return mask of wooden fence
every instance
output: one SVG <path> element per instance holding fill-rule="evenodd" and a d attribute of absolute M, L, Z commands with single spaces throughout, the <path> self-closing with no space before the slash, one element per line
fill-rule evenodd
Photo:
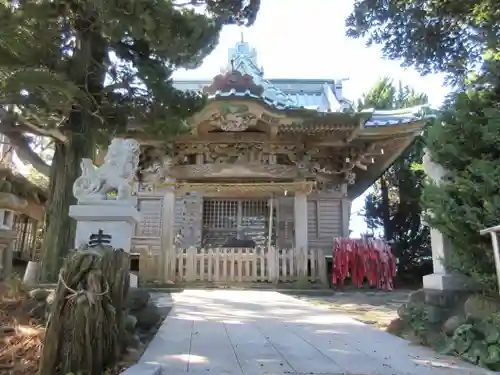
<path fill-rule="evenodd" d="M 161 260 L 159 253 L 151 249 L 140 251 L 139 268 L 139 282 L 151 282 L 165 280 L 177 282 L 218 282 L 237 283 L 260 282 L 283 282 L 306 281 L 327 283 L 326 261 L 323 251 L 319 249 L 307 249 L 245 248 L 192 248 L 185 249 L 172 249 L 166 255 L 166 276 L 162 275 L 160 268 Z"/>

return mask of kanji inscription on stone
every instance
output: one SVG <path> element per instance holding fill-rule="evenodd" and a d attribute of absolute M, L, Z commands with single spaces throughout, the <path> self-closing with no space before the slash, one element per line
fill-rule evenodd
<path fill-rule="evenodd" d="M 102 229 L 99 229 L 98 233 L 92 234 L 90 236 L 88 245 L 90 246 L 88 247 L 95 247 L 99 245 L 109 245 L 111 242 L 112 236 L 108 234 L 105 234 Z"/>

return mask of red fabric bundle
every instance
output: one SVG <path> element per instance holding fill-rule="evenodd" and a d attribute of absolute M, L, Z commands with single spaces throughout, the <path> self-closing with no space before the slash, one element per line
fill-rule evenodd
<path fill-rule="evenodd" d="M 395 258 L 391 251 L 390 246 L 384 240 L 378 239 L 365 239 L 335 238 L 334 243 L 333 255 L 334 259 L 332 273 L 332 283 L 338 286 L 343 291 L 345 279 L 351 275 L 352 284 L 361 289 L 365 277 L 367 278 L 369 285 L 380 289 L 389 290 L 393 290 L 393 280 L 396 274 L 396 265 Z"/>

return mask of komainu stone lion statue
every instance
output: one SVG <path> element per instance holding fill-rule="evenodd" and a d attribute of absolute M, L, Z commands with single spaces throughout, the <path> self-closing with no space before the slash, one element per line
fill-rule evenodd
<path fill-rule="evenodd" d="M 73 193 L 79 202 L 88 201 L 100 201 L 107 200 L 126 201 L 131 199 L 131 183 L 139 162 L 140 146 L 136 140 L 130 139 L 115 138 L 111 142 L 103 164 L 99 167 L 94 166 L 91 159 L 85 158 L 81 160 L 81 168 L 82 172 L 81 176 L 76 179 L 73 186 Z M 116 197 L 113 196 L 109 193 L 116 193 Z"/>

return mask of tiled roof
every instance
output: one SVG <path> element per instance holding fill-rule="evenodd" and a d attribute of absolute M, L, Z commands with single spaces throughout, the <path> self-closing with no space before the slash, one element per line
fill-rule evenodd
<path fill-rule="evenodd" d="M 275 106 L 277 109 L 296 108 L 302 108 L 314 110 L 321 112 L 338 112 L 349 108 L 349 103 L 344 99 L 337 99 L 335 92 L 335 82 L 331 80 L 284 79 L 269 79 L 268 82 L 284 93 L 294 105 L 290 107 L 283 105 L 276 106 L 270 96 L 260 97 L 255 97 L 264 100 L 267 104 Z M 212 80 L 175 80 L 174 85 L 177 89 L 184 90 L 193 90 L 198 91 L 211 84 Z M 232 96 L 228 93 L 217 92 L 215 97 Z M 243 93 L 235 93 L 234 96 L 240 96 L 253 97 L 250 93 L 243 95 Z"/>
<path fill-rule="evenodd" d="M 247 74 L 251 76 L 255 84 L 262 87 L 263 89 L 262 97 L 264 101 L 278 108 L 294 108 L 298 106 L 297 102 L 287 95 L 280 89 L 274 85 L 268 80 L 263 77 L 263 71 L 257 66 L 257 54 L 255 50 L 248 45 L 248 43 L 240 42 L 234 48 L 230 50 L 229 59 L 228 70 L 234 70 L 239 72 L 244 75 Z M 218 93 L 221 94 L 228 94 L 226 93 Z"/>
<path fill-rule="evenodd" d="M 402 124 L 406 124 L 414 122 L 420 120 L 425 117 L 426 113 L 427 106 L 416 106 L 414 107 L 406 108 L 398 110 L 373 110 L 371 118 L 365 123 L 366 128 L 367 127 L 388 126 Z"/>
<path fill-rule="evenodd" d="M 248 93 L 229 91 L 219 91 L 210 97 L 223 97 L 236 96 L 257 98 L 278 109 L 293 109 L 302 108 L 325 112 L 339 112 L 348 109 L 349 105 L 341 93 L 341 81 L 327 80 L 270 79 L 265 79 L 263 69 L 258 67 L 256 51 L 245 42 L 239 42 L 229 52 L 228 71 L 234 70 L 251 76 L 255 84 L 263 87 L 263 92 L 259 97 Z M 212 83 L 212 80 L 176 80 L 173 85 L 181 90 L 201 90 Z"/>
<path fill-rule="evenodd" d="M 242 97 L 258 99 L 279 110 L 290 109 L 308 109 L 320 112 L 351 112 L 352 108 L 348 101 L 342 96 L 342 80 L 320 79 L 264 79 L 264 70 L 258 66 L 256 49 L 250 47 L 248 43 L 242 41 L 229 50 L 228 72 L 235 71 L 245 75 L 251 76 L 255 85 L 263 88 L 258 96 L 254 90 L 237 90 L 233 89 L 217 90 L 210 93 L 209 98 Z M 423 115 L 422 107 L 414 107 L 401 110 L 391 110 L 387 111 L 371 110 L 362 111 L 371 114 L 371 118 L 365 123 L 365 127 L 387 126 L 410 123 L 421 119 Z M 202 91 L 213 83 L 214 79 L 206 80 L 174 80 L 174 86 L 180 90 L 187 90 Z"/>

